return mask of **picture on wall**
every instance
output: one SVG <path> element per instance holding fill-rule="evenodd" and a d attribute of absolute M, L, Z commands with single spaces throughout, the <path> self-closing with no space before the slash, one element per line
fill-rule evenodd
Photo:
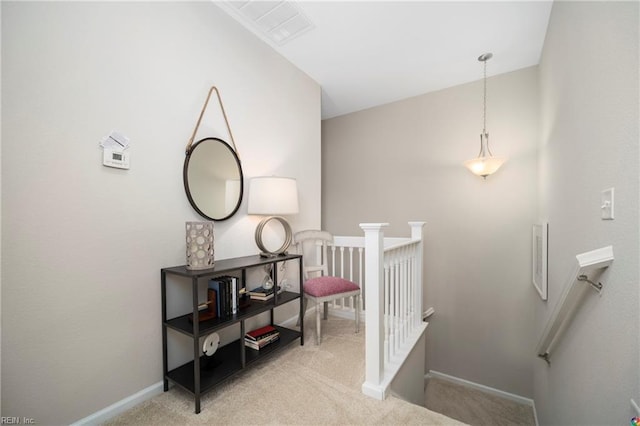
<path fill-rule="evenodd" d="M 542 300 L 547 300 L 547 272 L 548 250 L 548 223 L 544 222 L 544 223 L 533 225 L 532 236 L 532 281 Z"/>

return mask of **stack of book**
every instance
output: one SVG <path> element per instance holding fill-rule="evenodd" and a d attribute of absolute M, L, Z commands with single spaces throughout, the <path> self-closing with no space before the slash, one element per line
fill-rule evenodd
<path fill-rule="evenodd" d="M 215 293 L 215 310 L 218 317 L 223 318 L 237 313 L 248 305 L 249 300 L 244 283 L 236 277 L 232 276 L 220 276 L 210 280 L 208 288 Z"/>
<path fill-rule="evenodd" d="M 250 298 L 254 300 L 259 300 L 264 301 L 269 300 L 274 297 L 274 292 L 275 286 L 268 290 L 261 286 L 257 288 L 250 291 L 249 294 Z M 277 288 L 279 294 L 282 289 L 279 285 Z"/>
<path fill-rule="evenodd" d="M 247 347 L 257 350 L 259 350 L 272 343 L 276 341 L 280 338 L 278 330 L 270 325 L 265 326 L 249 332 L 245 334 L 244 340 Z"/>

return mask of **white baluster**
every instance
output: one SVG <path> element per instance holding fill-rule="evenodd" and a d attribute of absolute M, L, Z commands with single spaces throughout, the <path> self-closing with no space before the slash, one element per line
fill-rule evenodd
<path fill-rule="evenodd" d="M 408 313 L 408 320 L 409 334 L 413 333 L 414 325 L 414 305 L 415 297 L 414 274 L 413 266 L 414 264 L 414 250 L 415 246 L 411 245 L 409 256 L 407 260 L 408 266 L 407 265 L 408 277 L 408 287 L 410 294 L 409 298 Z"/>
<path fill-rule="evenodd" d="M 344 279 L 344 270 L 345 272 L 344 263 L 344 246 L 340 246 L 340 277 Z M 334 300 L 334 304 L 339 305 L 340 310 L 345 308 L 345 304 L 344 297 L 340 299 Z"/>
<path fill-rule="evenodd" d="M 401 250 L 402 254 L 402 269 L 403 291 L 403 312 L 402 317 L 403 339 L 403 344 L 406 342 L 408 333 L 407 321 L 408 305 L 408 287 L 407 264 L 407 248 L 403 247 Z"/>
<path fill-rule="evenodd" d="M 398 270 L 399 292 L 399 313 L 398 317 L 399 337 L 399 346 L 401 346 L 404 341 L 404 312 L 405 284 L 403 278 L 403 270 L 402 249 L 399 249 L 397 253 L 398 257 Z"/>
<path fill-rule="evenodd" d="M 385 263 L 384 270 L 384 358 L 385 364 L 389 362 L 389 358 L 390 354 L 389 349 L 390 332 L 389 328 L 390 318 L 390 295 L 389 291 L 390 287 L 389 270 L 388 264 Z"/>
<path fill-rule="evenodd" d="M 414 267 L 414 248 L 412 245 L 410 256 L 408 260 L 408 279 L 409 301 L 409 319 L 408 323 L 409 329 L 410 334 L 413 333 L 415 323 L 414 319 L 415 313 L 414 305 L 415 297 L 414 274 L 413 265 Z"/>
<path fill-rule="evenodd" d="M 409 290 L 408 267 L 408 247 L 403 247 L 403 254 L 403 286 L 404 295 L 403 302 L 404 300 L 403 318 L 403 334 L 404 336 L 403 343 L 407 341 L 409 332 L 408 325 L 409 303 Z"/>
<path fill-rule="evenodd" d="M 358 283 L 361 289 L 361 294 L 364 294 L 365 290 L 365 285 L 366 285 L 363 274 L 363 269 L 364 265 L 363 258 L 364 251 L 363 247 L 358 249 L 359 257 L 359 264 Z M 364 313 L 364 297 L 359 297 L 360 311 Z"/>
<path fill-rule="evenodd" d="M 390 338 L 389 336 L 390 344 L 390 357 L 395 354 L 396 342 L 396 317 L 396 300 L 397 296 L 396 291 L 395 270 L 391 258 L 389 262 L 390 290 L 390 309 L 389 313 L 390 323 L 389 330 Z"/>
<path fill-rule="evenodd" d="M 349 247 L 349 280 L 353 282 L 354 281 L 353 272 L 353 247 Z"/>

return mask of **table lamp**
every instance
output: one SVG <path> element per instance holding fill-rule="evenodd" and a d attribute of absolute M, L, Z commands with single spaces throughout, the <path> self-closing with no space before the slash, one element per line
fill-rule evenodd
<path fill-rule="evenodd" d="M 256 244 L 261 251 L 260 255 L 264 257 L 272 257 L 281 255 L 285 255 L 287 250 L 291 244 L 293 237 L 292 230 L 289 224 L 281 215 L 286 215 L 297 214 L 299 210 L 298 204 L 297 183 L 295 179 L 285 177 L 269 176 L 267 177 L 255 177 L 250 180 L 248 207 L 248 214 L 257 215 L 264 215 L 269 216 L 262 220 L 256 229 L 255 234 Z M 263 232 L 266 225 L 273 220 L 278 221 L 284 229 L 285 235 L 284 241 L 281 247 L 275 250 L 270 250 L 266 248 L 263 242 Z"/>

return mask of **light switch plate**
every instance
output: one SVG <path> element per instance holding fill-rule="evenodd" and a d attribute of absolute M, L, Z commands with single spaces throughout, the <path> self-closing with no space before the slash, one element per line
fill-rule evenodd
<path fill-rule="evenodd" d="M 609 188 L 609 189 L 602 191 L 601 202 L 601 220 L 614 220 L 614 188 Z"/>

